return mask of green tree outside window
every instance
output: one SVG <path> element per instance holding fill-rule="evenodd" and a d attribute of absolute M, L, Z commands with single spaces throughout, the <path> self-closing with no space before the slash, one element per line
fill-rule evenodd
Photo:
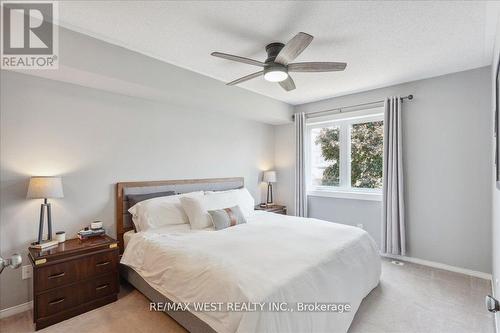
<path fill-rule="evenodd" d="M 322 128 L 320 132 L 315 141 L 315 145 L 320 145 L 322 155 L 325 161 L 329 162 L 329 166 L 326 167 L 323 172 L 323 176 L 321 181 L 323 186 L 339 186 L 340 180 L 340 168 L 339 164 L 340 160 L 340 151 L 339 128 L 338 127 L 334 128 Z"/>
<path fill-rule="evenodd" d="M 380 121 L 353 124 L 351 128 L 351 187 L 358 188 L 382 188 L 383 159 L 383 122 Z M 322 128 L 315 140 L 315 144 L 320 146 L 321 154 L 328 165 L 323 171 L 321 182 L 322 186 L 339 186 L 340 182 L 340 132 L 338 127 L 332 128 Z"/>

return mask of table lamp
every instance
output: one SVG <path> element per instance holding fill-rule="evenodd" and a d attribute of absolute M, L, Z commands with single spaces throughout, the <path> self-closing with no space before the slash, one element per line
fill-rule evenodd
<path fill-rule="evenodd" d="M 48 240 L 52 240 L 51 206 L 47 199 L 50 198 L 62 198 L 64 197 L 61 177 L 49 177 L 38 176 L 34 177 L 31 177 L 28 188 L 27 199 L 45 199 L 41 205 L 39 225 L 39 231 L 37 244 L 42 244 L 43 227 L 44 223 L 45 209 L 47 212 Z"/>
<path fill-rule="evenodd" d="M 276 175 L 276 171 L 265 171 L 263 177 L 263 181 L 268 183 L 267 197 L 266 204 L 269 206 L 273 204 L 273 198 L 272 187 L 272 183 L 277 181 Z"/>

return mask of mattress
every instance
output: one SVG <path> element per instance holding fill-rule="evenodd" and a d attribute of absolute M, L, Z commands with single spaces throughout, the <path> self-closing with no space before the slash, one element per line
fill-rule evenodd
<path fill-rule="evenodd" d="M 249 219 L 248 223 L 218 231 L 160 232 L 137 233 L 129 240 L 121 262 L 136 271 L 148 285 L 172 301 L 191 305 L 191 313 L 218 332 L 346 332 L 362 300 L 379 282 L 381 265 L 377 248 L 372 238 L 362 229 L 324 221 L 260 212 Z M 195 309 L 199 303 L 221 303 L 224 307 L 213 311 Z M 258 311 L 236 310 L 237 305 L 264 304 Z M 304 304 L 327 304 L 328 312 L 307 307 L 311 311 L 304 311 Z M 349 305 L 350 311 L 340 312 L 330 310 L 339 305 Z M 286 304 L 277 309 L 276 304 Z"/>

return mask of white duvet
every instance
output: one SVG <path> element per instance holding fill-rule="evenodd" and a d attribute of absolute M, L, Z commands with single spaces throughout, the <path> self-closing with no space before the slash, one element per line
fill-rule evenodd
<path fill-rule="evenodd" d="M 203 231 L 160 233 L 149 232 L 139 233 L 130 239 L 120 262 L 135 269 L 150 285 L 173 301 L 193 304 L 197 302 L 236 302 L 248 304 L 274 302 L 287 302 L 289 309 L 296 309 L 297 302 L 349 303 L 352 311 L 342 313 L 334 312 L 250 311 L 246 312 L 222 311 L 192 312 L 218 332 L 346 332 L 362 299 L 378 284 L 381 270 L 381 264 L 376 245 L 371 237 L 361 229 L 324 221 L 260 212 L 249 219 L 248 223 L 218 231 Z"/>

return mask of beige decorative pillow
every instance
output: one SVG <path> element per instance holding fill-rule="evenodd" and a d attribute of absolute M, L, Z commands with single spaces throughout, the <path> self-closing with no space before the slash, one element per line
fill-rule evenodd
<path fill-rule="evenodd" d="M 214 192 L 213 194 L 194 197 L 184 197 L 180 198 L 182 206 L 189 220 L 192 230 L 203 229 L 212 226 L 212 221 L 208 211 L 211 210 L 217 210 L 229 207 L 239 206 L 244 215 L 245 213 L 245 207 L 242 207 L 239 192 L 231 191 L 227 191 L 223 192 Z M 248 204 L 243 204 L 243 206 L 248 206 Z"/>
<path fill-rule="evenodd" d="M 235 206 L 233 207 L 208 211 L 209 214 L 212 220 L 213 225 L 215 230 L 219 230 L 234 226 L 238 224 L 246 223 L 247 222 L 239 206 Z"/>

